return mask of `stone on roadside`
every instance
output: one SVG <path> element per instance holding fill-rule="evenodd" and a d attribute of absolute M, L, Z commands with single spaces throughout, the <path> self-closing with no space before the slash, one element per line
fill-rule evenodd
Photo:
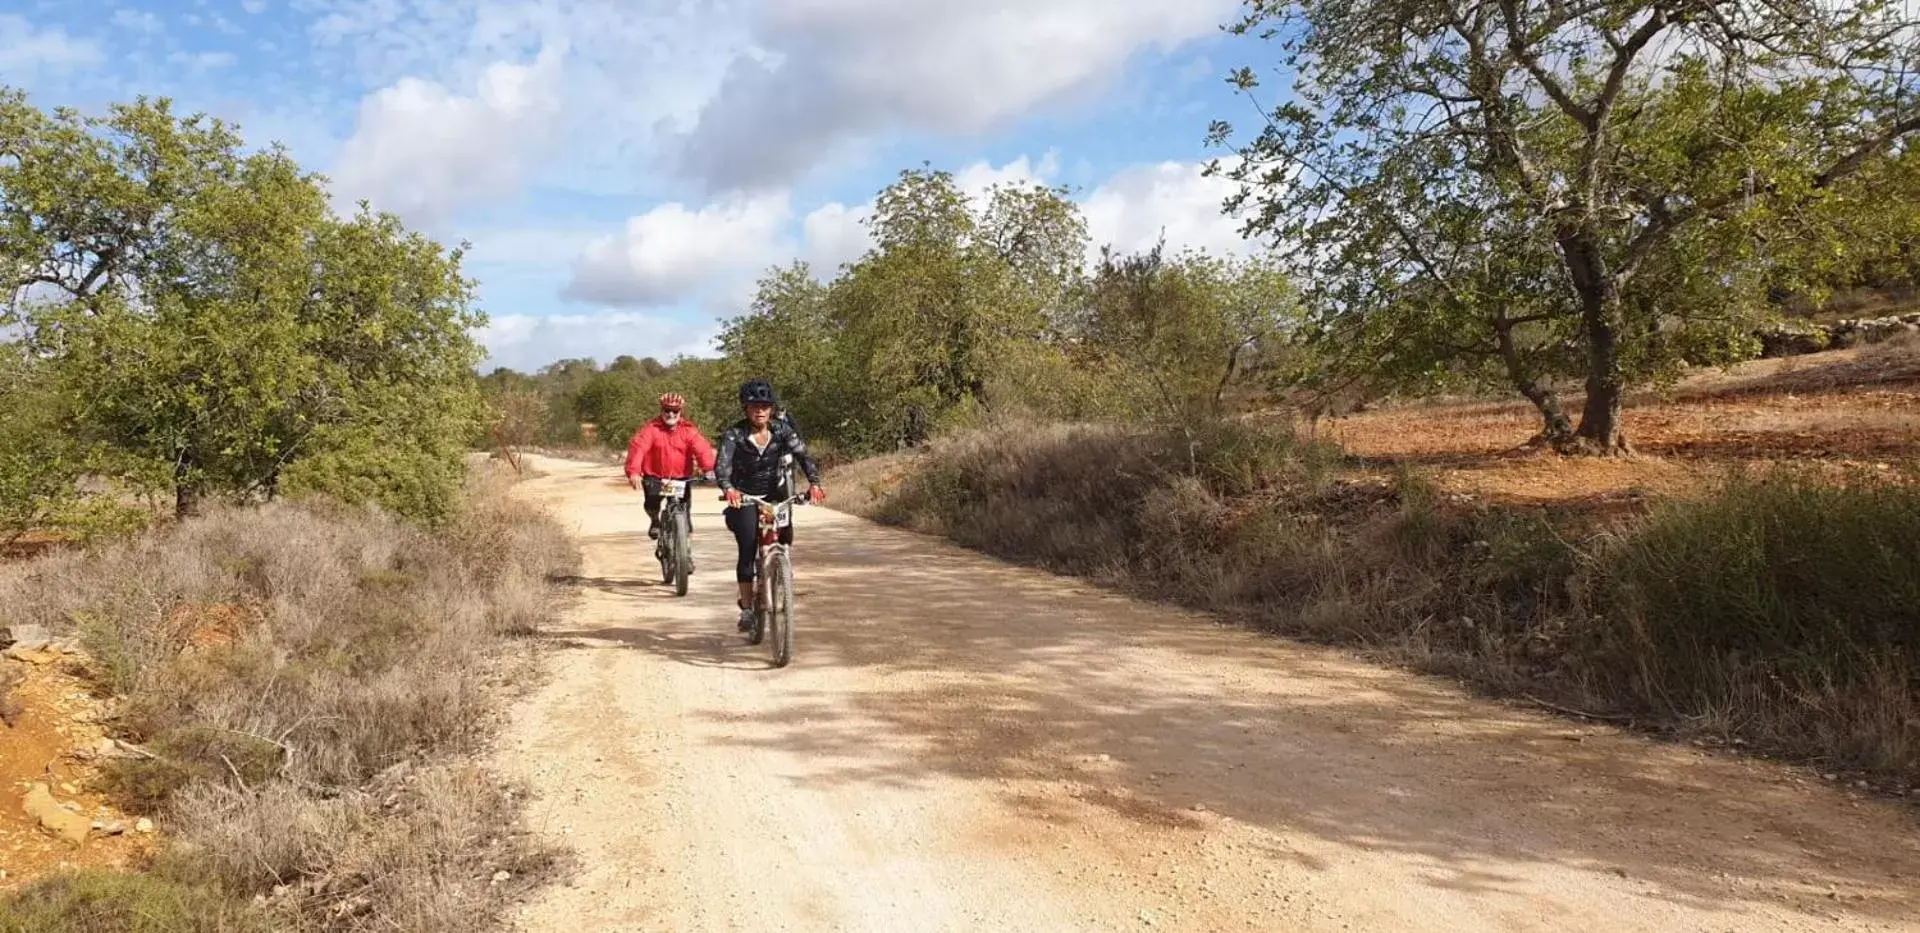
<path fill-rule="evenodd" d="M 135 829 L 138 833 L 147 834 L 154 832 L 154 823 L 148 818 L 143 817 L 138 819 L 135 825 Z"/>
<path fill-rule="evenodd" d="M 34 624 L 22 624 L 0 628 L 0 649 L 5 649 L 10 655 L 14 652 L 34 652 L 46 647 L 52 640 L 51 634 L 45 626 Z"/>
<path fill-rule="evenodd" d="M 91 822 L 86 817 L 72 811 L 54 798 L 46 784 L 35 783 L 30 788 L 23 802 L 23 808 L 42 828 L 76 846 L 83 844 L 91 831 Z"/>

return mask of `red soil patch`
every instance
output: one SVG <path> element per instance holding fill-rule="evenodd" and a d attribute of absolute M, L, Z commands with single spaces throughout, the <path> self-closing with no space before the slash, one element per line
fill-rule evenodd
<path fill-rule="evenodd" d="M 72 668 L 76 659 L 53 651 L 33 654 L 34 662 L 0 658 L 0 664 L 22 671 L 24 679 L 12 692 L 23 708 L 13 727 L 0 726 L 0 875 L 0 892 L 10 891 L 52 873 L 77 868 L 126 868 L 140 864 L 153 851 L 155 836 L 136 832 L 137 816 L 119 812 L 91 788 L 98 775 L 98 751 L 106 733 L 101 724 L 108 714 L 107 704 L 93 697 Z M 96 830 L 78 847 L 53 835 L 25 812 L 24 803 L 28 791 L 35 783 L 46 785 L 55 798 L 90 821 L 124 826 L 124 834 L 114 836 Z"/>
<path fill-rule="evenodd" d="M 1391 408 L 1322 423 L 1327 435 L 1377 468 L 1408 466 L 1427 469 L 1450 491 L 1516 503 L 1559 503 L 1652 495 L 1682 495 L 1701 488 L 1722 470 L 1736 465 L 1767 466 L 1783 463 L 1879 466 L 1920 457 L 1920 347 L 1884 346 L 1748 364 L 1729 372 L 1702 373 L 1682 384 L 1670 399 L 1648 396 L 1633 399 L 1624 413 L 1625 431 L 1637 455 L 1618 458 L 1564 457 L 1525 446 L 1540 428 L 1537 416 L 1529 404 L 1504 402 Z M 1578 396 L 1567 399 L 1568 410 L 1578 413 Z"/>

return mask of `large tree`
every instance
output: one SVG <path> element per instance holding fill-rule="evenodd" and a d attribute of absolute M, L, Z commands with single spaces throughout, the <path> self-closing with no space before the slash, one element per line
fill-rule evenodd
<path fill-rule="evenodd" d="M 1322 333 L 1405 377 L 1464 370 L 1499 373 L 1540 407 L 1544 435 L 1564 447 L 1611 451 L 1625 448 L 1619 408 L 1627 386 L 1670 369 L 1677 358 L 1732 357 L 1782 277 L 1781 263 L 1805 257 L 1843 230 L 1850 199 L 1871 198 L 1846 182 L 1897 153 L 1918 130 L 1916 32 L 1902 3 L 1799 0 L 1252 0 L 1233 31 L 1260 35 L 1277 46 L 1291 94 L 1265 112 L 1259 133 L 1235 143 L 1240 158 L 1214 168 L 1244 183 L 1231 208 L 1252 207 L 1246 229 L 1273 242 L 1313 297 Z M 1561 411 L 1552 376 L 1582 375 L 1586 396 L 1577 428 Z M 1234 81 L 1251 96 L 1260 80 L 1244 68 Z M 1211 133 L 1216 143 L 1234 141 L 1234 127 L 1221 121 Z"/>
<path fill-rule="evenodd" d="M 749 313 L 728 323 L 720 341 L 736 376 L 765 376 L 793 400 L 803 427 L 858 448 L 873 450 L 992 405 L 995 379 L 1048 337 L 1051 320 L 1062 314 L 1080 275 L 1086 240 L 1085 223 L 1063 191 L 1042 186 L 997 186 L 978 199 L 968 196 L 948 172 L 926 168 L 905 171 L 878 196 L 868 225 L 875 246 L 830 283 L 820 283 L 803 263 L 769 271 Z"/>
<path fill-rule="evenodd" d="M 239 497 L 274 493 L 290 468 L 314 486 L 431 515 L 449 507 L 461 449 L 483 417 L 471 368 L 479 357 L 468 331 L 484 320 L 471 306 L 471 283 L 460 274 L 460 255 L 367 210 L 346 219 L 332 215 L 320 179 L 304 172 L 278 147 L 249 152 L 231 128 L 200 116 L 177 117 L 165 100 L 116 106 L 102 118 L 36 110 L 17 92 L 0 93 L 0 268 L 10 300 L 4 314 L 69 403 L 69 431 L 118 452 L 133 471 L 173 490 L 181 514 L 210 492 Z"/>

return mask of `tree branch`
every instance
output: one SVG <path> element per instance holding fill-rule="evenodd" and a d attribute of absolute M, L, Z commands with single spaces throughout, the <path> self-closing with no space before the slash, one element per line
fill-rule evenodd
<path fill-rule="evenodd" d="M 1500 0 L 1500 6 L 1506 24 L 1508 50 L 1525 68 L 1560 109 L 1591 133 L 1597 125 L 1596 116 L 1577 102 L 1561 82 L 1543 67 L 1529 46 L 1530 38 L 1524 35 L 1524 27 L 1520 19 L 1517 0 Z"/>
<path fill-rule="evenodd" d="M 1672 22 L 1665 11 L 1656 7 L 1647 21 L 1623 43 L 1615 45 L 1616 57 L 1610 68 L 1602 89 L 1595 101 L 1593 112 L 1597 127 L 1603 130 L 1605 122 L 1624 87 L 1626 78 L 1637 55 Z M 1615 44 L 1609 36 L 1609 44 Z"/>
<path fill-rule="evenodd" d="M 1920 130 L 1920 114 L 1897 122 L 1884 133 L 1862 144 L 1826 170 L 1815 176 L 1813 184 L 1815 188 L 1825 188 L 1859 170 L 1870 158 L 1883 152 L 1901 137 Z"/>

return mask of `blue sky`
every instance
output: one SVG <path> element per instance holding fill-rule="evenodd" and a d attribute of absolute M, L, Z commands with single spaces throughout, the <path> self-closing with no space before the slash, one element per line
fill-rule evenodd
<path fill-rule="evenodd" d="M 327 174 L 342 210 L 363 198 L 447 242 L 466 238 L 490 324 L 480 336 L 496 363 L 530 370 L 562 357 L 705 353 L 721 318 L 740 312 L 764 268 L 799 256 L 828 271 L 865 248 L 860 219 L 875 193 L 901 169 L 929 161 L 976 190 L 999 180 L 1073 185 L 1096 240 L 1129 249 L 1147 246 L 1164 230 L 1170 243 L 1242 251 L 1234 220 L 1218 214 L 1226 183 L 1200 177 L 1208 120 L 1252 113 L 1222 82 L 1229 67 L 1260 62 L 1261 48 L 1220 33 L 1238 0 L 169 0 L 0 0 L 0 82 L 27 89 L 37 106 L 72 105 L 91 112 L 144 93 L 236 122 L 250 143 L 284 142 L 303 164 Z"/>

